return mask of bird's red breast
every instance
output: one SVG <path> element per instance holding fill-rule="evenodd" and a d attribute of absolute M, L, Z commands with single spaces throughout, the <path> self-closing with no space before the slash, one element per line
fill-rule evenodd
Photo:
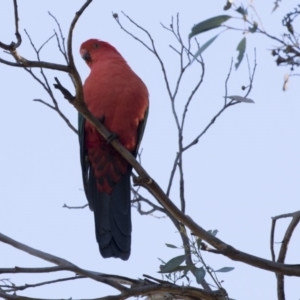
<path fill-rule="evenodd" d="M 110 132 L 115 133 L 122 144 L 131 152 L 135 151 L 138 143 L 138 129 L 140 122 L 144 119 L 145 113 L 148 107 L 148 92 L 146 87 L 142 81 L 132 70 L 117 50 L 108 43 L 93 39 L 82 44 L 80 52 L 83 57 L 85 56 L 87 62 L 91 69 L 91 73 L 86 80 L 83 87 L 84 95 L 84 99 L 91 113 L 98 118 L 104 120 L 104 125 Z M 85 146 L 97 180 L 97 186 L 100 191 L 111 193 L 113 186 L 127 170 L 128 165 L 126 161 L 95 129 L 89 122 L 86 122 L 85 129 Z"/>

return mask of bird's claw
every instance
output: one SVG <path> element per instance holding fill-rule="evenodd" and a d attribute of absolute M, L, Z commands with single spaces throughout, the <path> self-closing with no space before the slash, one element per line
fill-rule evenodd
<path fill-rule="evenodd" d="M 110 144 L 113 140 L 118 138 L 118 135 L 115 133 L 110 133 L 108 137 L 107 138 L 107 144 Z M 105 115 L 103 115 L 98 119 L 101 124 L 104 124 L 105 120 Z"/>
<path fill-rule="evenodd" d="M 110 144 L 113 140 L 118 138 L 118 135 L 115 133 L 110 133 L 108 137 L 107 138 L 107 144 Z"/>
<path fill-rule="evenodd" d="M 105 115 L 102 115 L 99 119 L 98 118 L 99 122 L 103 124 L 105 120 Z"/>

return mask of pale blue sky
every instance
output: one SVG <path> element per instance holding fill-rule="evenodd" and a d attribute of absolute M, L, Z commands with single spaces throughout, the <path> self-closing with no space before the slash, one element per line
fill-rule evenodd
<path fill-rule="evenodd" d="M 62 204 L 81 205 L 86 202 L 82 189 L 77 138 L 57 115 L 41 104 L 31 101 L 36 98 L 49 100 L 44 91 L 22 70 L 1 65 L 2 109 L 1 128 L 2 146 L 0 160 L 2 171 L 1 189 L 0 232 L 33 247 L 67 259 L 83 268 L 105 273 L 117 274 L 135 278 L 147 274 L 160 278 L 158 257 L 167 260 L 182 252 L 165 247 L 164 242 L 181 246 L 180 237 L 169 220 L 140 215 L 133 209 L 133 233 L 132 254 L 129 261 L 101 258 L 94 236 L 93 214 L 87 209 L 70 211 L 62 208 Z M 299 210 L 300 178 L 299 110 L 298 79 L 294 77 L 287 92 L 282 91 L 283 78 L 288 68 L 277 68 L 269 51 L 276 43 L 256 34 L 247 37 L 247 49 L 252 67 L 255 47 L 257 52 L 257 71 L 252 92 L 249 96 L 256 104 L 240 104 L 228 109 L 198 143 L 184 155 L 187 213 L 205 229 L 218 229 L 220 238 L 238 249 L 270 260 L 269 240 L 272 216 Z M 118 12 L 124 25 L 148 43 L 146 36 L 120 16 L 122 10 L 152 34 L 158 50 L 165 62 L 172 88 L 176 82 L 179 66 L 176 53 L 169 46 L 177 46 L 175 39 L 161 27 L 160 22 L 168 25 L 172 16 L 179 12 L 182 37 L 187 38 L 190 28 L 199 21 L 223 13 L 224 0 L 217 0 L 211 5 L 203 1 L 182 1 L 146 2 L 131 0 L 126 2 L 114 0 L 110 1 L 94 1 L 79 21 L 74 34 L 74 56 L 83 81 L 89 71 L 77 52 L 81 43 L 90 38 L 98 38 L 109 42 L 117 48 L 137 74 L 145 81 L 150 93 L 150 113 L 143 143 L 143 166 L 165 190 L 177 148 L 177 134 L 160 68 L 154 57 L 144 47 L 121 31 L 111 15 L 111 11 Z M 236 60 L 236 46 L 243 36 L 241 32 L 225 32 L 203 55 L 206 66 L 206 76 L 189 112 L 184 142 L 188 143 L 201 131 L 223 105 L 224 85 L 232 56 Z M 203 253 L 207 264 L 216 269 L 226 266 L 235 267 L 234 271 L 219 276 L 231 298 L 247 300 L 254 299 L 276 299 L 276 283 L 274 274 L 219 256 Z M 71 19 L 84 1 L 77 0 L 68 5 L 61 1 L 28 1 L 19 3 L 21 33 L 25 27 L 38 47 L 53 33 L 54 22 L 48 15 L 47 10 L 57 17 L 66 35 Z M 24 291 L 23 295 L 48 298 L 87 298 L 104 296 L 114 291 L 107 287 L 85 280 Z M 283 1 L 278 11 L 272 14 L 273 0 L 255 5 L 267 31 L 276 36 L 284 32 L 281 23 L 282 16 L 296 5 L 298 1 Z M 0 243 L 0 267 L 27 266 L 48 266 L 49 264 Z M 4 0 L 0 14 L 1 40 L 9 44 L 14 37 L 12 1 Z M 248 84 L 247 64 L 244 60 L 238 71 L 233 71 L 228 86 L 228 95 L 243 95 L 240 86 Z M 179 93 L 178 108 L 182 106 L 199 74 L 195 64 L 189 72 Z M 288 251 L 287 263 L 299 263 L 299 243 L 300 231 L 298 227 L 295 232 Z M 57 276 L 53 274 L 49 276 L 0 275 L 0 278 L 9 278 L 17 284 L 32 283 Z M 287 299 L 299 299 L 299 278 L 285 278 Z M 43 59 L 54 62 L 63 62 L 54 40 L 42 52 Z M 77 113 L 57 91 L 57 98 L 62 109 L 76 126 Z M 29 59 L 35 58 L 27 39 L 23 33 L 23 44 L 19 50 L 21 55 Z M 72 87 L 66 75 L 47 71 L 50 82 L 56 75 L 67 87 Z M 288 220 L 282 220 L 275 241 L 280 242 Z M 178 186 L 176 182 L 171 193 L 172 200 L 178 205 Z M 200 43 L 204 43 L 218 31 L 199 36 Z M 243 26 L 242 22 L 234 21 L 235 25 Z"/>

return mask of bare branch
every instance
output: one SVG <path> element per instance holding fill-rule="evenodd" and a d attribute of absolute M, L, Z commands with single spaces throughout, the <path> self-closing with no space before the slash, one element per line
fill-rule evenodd
<path fill-rule="evenodd" d="M 166 193 L 167 196 L 169 196 L 171 189 L 175 173 L 176 173 L 176 169 L 178 165 L 179 153 L 177 153 L 175 158 L 174 161 L 173 168 L 172 168 L 170 176 L 168 185 Z"/>
<path fill-rule="evenodd" d="M 14 55 L 15 59 L 16 57 L 17 63 L 11 62 L 0 58 L 0 62 L 4 64 L 9 65 L 14 67 L 29 68 L 42 68 L 60 71 L 68 73 L 70 72 L 70 68 L 68 66 L 52 63 L 41 61 L 31 61 L 24 58 L 18 55 L 15 50 Z M 0 44 L 0 48 L 2 48 L 1 46 Z"/>
<path fill-rule="evenodd" d="M 98 273 L 82 269 L 66 260 L 38 250 L 25 245 L 14 240 L 0 233 L 0 241 L 1 241 L 32 255 L 59 265 L 61 268 L 25 268 L 3 269 L 0 271 L 7 271 L 10 273 L 17 273 L 26 272 L 33 273 L 34 270 L 38 273 L 60 271 L 64 270 L 73 272 L 80 275 L 78 276 L 65 278 L 28 285 L 20 286 L 13 286 L 7 285 L 0 287 L 0 297 L 7 299 L 35 299 L 21 296 L 7 294 L 9 292 L 23 290 L 29 287 L 33 287 L 70 280 L 80 279 L 88 277 L 102 283 L 110 285 L 121 292 L 117 299 L 125 299 L 131 296 L 148 295 L 164 292 L 172 293 L 179 296 L 196 297 L 209 300 L 218 299 L 222 300 L 221 295 L 225 292 L 217 291 L 205 291 L 197 288 L 189 287 L 183 287 L 165 282 L 157 284 L 146 280 L 136 280 L 120 276 Z M 122 284 L 132 285 L 130 288 L 125 288 Z M 97 298 L 98 299 L 104 299 L 107 297 Z M 116 296 L 109 296 L 109 299 Z M 185 300 L 190 298 L 181 298 Z"/>
<path fill-rule="evenodd" d="M 185 151 L 189 149 L 191 147 L 199 142 L 199 140 L 207 131 L 214 123 L 219 116 L 229 107 L 239 103 L 240 102 L 234 102 L 232 99 L 229 103 L 222 107 L 222 109 L 214 116 L 210 122 L 198 136 L 191 142 L 186 146 L 183 149 L 183 151 Z"/>
<path fill-rule="evenodd" d="M 227 77 L 225 81 L 225 89 L 224 106 L 228 105 L 227 104 L 228 88 L 228 82 L 231 75 L 233 63 L 233 57 L 231 60 L 229 71 Z"/>
<path fill-rule="evenodd" d="M 87 0 L 84 4 L 80 9 L 80 10 L 76 12 L 75 16 L 72 21 L 69 30 L 67 44 L 67 55 L 69 63 L 69 66 L 74 67 L 75 67 L 73 55 L 72 46 L 73 31 L 78 20 L 87 7 L 88 7 L 93 0 Z"/>
<path fill-rule="evenodd" d="M 51 105 L 44 101 L 40 99 L 34 99 L 34 101 L 39 102 L 43 104 L 57 112 L 60 117 L 64 120 L 67 125 L 73 132 L 77 134 L 78 133 L 77 129 L 73 126 L 69 120 L 60 109 L 58 103 L 55 98 L 50 85 L 43 69 L 44 68 L 40 68 L 40 72 L 42 76 L 43 80 L 43 81 L 35 75 L 31 69 L 25 68 L 23 69 L 26 71 L 43 87 L 50 97 L 53 103 L 53 105 Z M 29 34 L 26 30 L 24 30 L 30 42 L 30 43 L 36 54 L 38 62 L 39 61 L 41 61 L 40 54 L 40 52 L 45 45 L 56 35 L 54 34 L 49 38 L 37 49 L 34 44 Z"/>
<path fill-rule="evenodd" d="M 0 274 L 9 273 L 15 274 L 16 273 L 47 273 L 61 271 L 65 270 L 65 268 L 61 266 L 52 267 L 36 268 L 29 268 L 17 267 L 17 266 L 13 268 L 0 268 Z"/>
<path fill-rule="evenodd" d="M 38 102 L 43 104 L 50 108 L 51 109 L 56 110 L 56 108 L 48 103 L 41 99 L 33 99 L 34 102 Z"/>
<path fill-rule="evenodd" d="M 15 49 L 19 47 L 21 44 L 22 40 L 21 36 L 19 32 L 19 22 L 18 9 L 17 0 L 13 0 L 14 4 L 14 9 L 15 25 L 15 34 L 17 39 L 17 43 L 14 45 Z"/>
<path fill-rule="evenodd" d="M 214 123 L 219 116 L 229 107 L 241 103 L 234 100 L 231 100 L 228 104 L 227 101 L 227 96 L 225 96 L 225 101 L 223 108 L 215 115 L 211 121 L 197 137 L 191 142 L 186 146 L 182 150 L 185 151 L 194 145 L 198 143 L 199 140 L 207 131 Z M 254 77 L 257 65 L 256 58 L 256 52 L 255 50 L 254 66 L 252 72 L 251 72 L 248 58 L 247 56 L 249 75 L 249 80 L 250 82 L 248 86 L 248 90 L 244 97 L 246 98 L 252 90 Z M 227 94 L 227 82 L 230 76 L 230 75 L 232 68 L 232 63 L 230 67 L 229 73 L 225 82 L 225 95 Z"/>
<path fill-rule="evenodd" d="M 292 218 L 292 219 L 286 231 L 283 239 L 281 245 L 277 261 L 279 263 L 284 263 L 285 259 L 287 253 L 288 245 L 291 239 L 293 233 L 300 220 L 300 211 L 297 211 L 293 213 L 284 214 L 274 217 L 272 217 L 272 223 L 271 230 L 270 245 L 272 257 L 272 260 L 275 261 L 274 243 L 274 239 L 276 222 L 279 219 L 290 217 Z M 276 274 L 277 282 L 277 291 L 278 299 L 280 300 L 284 300 L 285 298 L 284 285 L 284 275 L 282 274 Z"/>
<path fill-rule="evenodd" d="M 88 202 L 87 204 L 80 206 L 69 206 L 65 204 L 64 203 L 63 208 L 74 209 L 83 209 L 87 207 L 88 206 Z"/>
<path fill-rule="evenodd" d="M 22 39 L 20 34 L 19 31 L 19 22 L 18 11 L 18 7 L 17 0 L 13 0 L 14 12 L 15 30 L 15 34 L 17 41 L 16 43 L 12 41 L 10 45 L 0 42 L 0 48 L 10 51 L 17 49 L 21 44 L 22 43 Z"/>
<path fill-rule="evenodd" d="M 52 109 L 56 111 L 59 115 L 65 122 L 70 129 L 76 134 L 78 134 L 78 130 L 74 127 L 67 117 L 60 111 L 59 107 L 57 107 L 53 106 L 46 102 L 40 99 L 33 99 L 33 101 L 41 103 Z"/>
<path fill-rule="evenodd" d="M 52 15 L 48 10 L 48 14 L 53 18 L 55 22 L 58 27 L 60 35 L 61 42 L 60 43 L 59 37 L 55 30 L 54 30 L 56 38 L 57 38 L 58 47 L 64 58 L 67 64 L 69 63 L 67 54 L 65 46 L 65 38 L 62 32 L 62 30 L 60 24 L 54 15 Z"/>
<path fill-rule="evenodd" d="M 254 49 L 254 64 L 252 72 L 251 71 L 248 55 L 247 56 L 248 73 L 249 75 L 249 83 L 248 90 L 244 97 L 246 98 L 250 93 L 253 87 L 253 83 L 256 70 L 257 65 L 256 54 L 256 49 Z"/>
<path fill-rule="evenodd" d="M 80 275 L 88 277 L 94 280 L 111 286 L 122 292 L 128 290 L 117 282 L 113 280 L 99 276 L 97 273 L 85 270 L 78 267 L 72 263 L 66 260 L 61 258 L 39 250 L 33 248 L 19 242 L 1 233 L 0 234 L 0 241 L 4 243 L 8 244 L 16 248 L 29 254 L 57 265 L 63 267 L 65 271 L 70 271 Z"/>
<path fill-rule="evenodd" d="M 171 283 L 165 283 L 159 284 L 150 282 L 145 280 L 142 284 L 133 287 L 126 292 L 125 291 L 118 295 L 101 297 L 92 299 L 82 299 L 85 300 L 121 300 L 136 296 L 149 296 L 151 300 L 151 298 L 158 294 L 166 293 L 171 294 L 177 298 L 175 299 L 188 299 L 193 300 L 197 299 L 210 300 L 224 300 L 223 294 L 219 291 L 211 291 L 207 292 L 200 289 L 188 286 L 184 287 L 178 286 Z M 0 291 L 0 296 L 6 299 L 17 300 L 47 300 L 40 298 L 31 298 L 15 295 L 11 295 L 4 292 Z"/>
<path fill-rule="evenodd" d="M 74 267 L 76 266 L 72 264 L 66 260 L 60 258 L 44 252 L 37 250 L 26 245 L 18 242 L 5 235 L 1 233 L 0 234 L 0 241 L 2 242 L 10 245 L 31 255 L 38 257 L 42 259 L 60 266 L 65 266 L 63 267 L 68 268 Z"/>
<path fill-rule="evenodd" d="M 122 30 L 131 36 L 145 46 L 149 51 L 155 55 L 162 69 L 163 74 L 165 83 L 170 99 L 174 99 L 173 98 L 172 94 L 167 75 L 166 70 L 164 64 L 157 51 L 155 45 L 154 41 L 152 37 L 148 31 L 139 25 L 135 22 L 127 15 L 123 12 L 122 12 L 125 17 L 133 24 L 138 28 L 144 32 L 145 32 L 149 39 L 151 43 L 151 48 L 147 45 L 140 39 L 135 36 L 124 28 L 120 22 L 118 17 L 117 19 L 115 16 L 115 19 L 119 25 Z M 179 122 L 176 113 L 174 109 L 174 106 L 172 106 L 173 113 L 175 112 L 174 116 L 175 116 L 176 123 L 178 130 L 179 128 Z"/>
<path fill-rule="evenodd" d="M 72 276 L 74 277 L 70 277 L 62 278 L 54 280 L 42 282 L 34 284 L 26 284 L 22 286 L 12 285 L 1 285 L 0 283 L 0 288 L 7 293 L 22 291 L 26 289 L 31 288 L 39 287 L 44 285 L 53 284 L 60 282 L 70 281 L 72 280 L 83 279 L 87 277 L 85 276 Z"/>
<path fill-rule="evenodd" d="M 166 212 L 164 208 L 156 205 L 149 200 L 145 198 L 136 190 L 132 188 L 131 189 L 131 190 L 134 195 L 134 199 L 130 202 L 134 204 L 137 203 L 138 207 L 138 212 L 142 215 L 147 215 L 151 214 L 156 211 L 158 211 L 165 214 Z M 148 204 L 148 205 L 152 207 L 153 208 L 148 211 L 143 211 L 141 206 L 140 202 L 144 202 Z"/>

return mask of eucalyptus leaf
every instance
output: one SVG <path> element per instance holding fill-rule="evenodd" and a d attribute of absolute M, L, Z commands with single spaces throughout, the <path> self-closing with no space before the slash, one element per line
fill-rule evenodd
<path fill-rule="evenodd" d="M 244 37 L 240 42 L 238 45 L 236 50 L 239 52 L 237 59 L 237 64 L 236 62 L 235 67 L 237 70 L 244 56 L 246 48 L 246 38 Z"/>
<path fill-rule="evenodd" d="M 170 248 L 179 248 L 177 246 L 170 244 L 166 243 L 165 245 Z"/>
<path fill-rule="evenodd" d="M 232 96 L 228 96 L 226 97 L 232 100 L 235 100 L 239 102 L 251 103 L 255 103 L 254 102 L 252 99 L 243 97 L 242 96 L 234 95 Z"/>
<path fill-rule="evenodd" d="M 193 63 L 196 59 L 196 58 L 202 54 L 215 40 L 219 35 L 219 34 L 215 36 L 202 45 L 194 55 L 194 57 L 192 61 Z"/>
<path fill-rule="evenodd" d="M 216 230 L 214 230 L 212 231 L 212 235 L 216 236 L 218 232 L 217 228 Z"/>
<path fill-rule="evenodd" d="M 213 272 L 229 272 L 235 269 L 233 268 L 235 267 L 224 267 L 220 269 Z"/>
<path fill-rule="evenodd" d="M 179 255 L 181 256 L 177 256 L 168 261 L 165 265 L 161 265 L 160 268 L 161 272 L 166 273 L 172 272 L 176 268 L 181 264 L 183 263 L 186 257 L 185 255 Z"/>
<path fill-rule="evenodd" d="M 197 268 L 194 273 L 196 280 L 198 284 L 202 284 L 201 283 L 203 280 L 206 274 L 206 272 L 202 266 L 201 268 Z"/>
<path fill-rule="evenodd" d="M 209 30 L 217 28 L 223 23 L 227 21 L 227 20 L 231 18 L 231 16 L 227 15 L 218 15 L 220 16 L 213 17 L 199 23 L 192 27 L 191 32 L 189 35 L 189 38 L 191 38 L 196 35 Z"/>

